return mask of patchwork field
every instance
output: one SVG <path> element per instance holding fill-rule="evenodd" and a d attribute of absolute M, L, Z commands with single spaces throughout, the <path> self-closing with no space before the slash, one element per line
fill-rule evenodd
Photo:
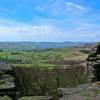
<path fill-rule="evenodd" d="M 65 65 L 72 64 L 72 62 L 80 63 L 80 62 L 84 61 L 87 56 L 87 54 L 83 53 L 78 50 L 74 48 L 62 48 L 60 49 L 53 49 L 40 51 L 26 52 L 13 52 L 9 51 L 8 53 L 8 51 L 0 52 L 0 61 L 4 61 L 10 64 L 15 67 L 22 67 L 20 66 L 25 67 L 48 67 L 46 68 L 58 65 Z"/>

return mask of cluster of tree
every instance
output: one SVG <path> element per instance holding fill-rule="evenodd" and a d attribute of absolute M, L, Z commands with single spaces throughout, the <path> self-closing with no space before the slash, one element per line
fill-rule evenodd
<path fill-rule="evenodd" d="M 58 66 L 60 67 L 58 67 L 51 69 L 39 69 L 35 67 L 36 68 L 25 68 L 19 67 L 21 68 L 15 68 L 16 76 L 18 80 L 17 81 L 19 86 L 18 87 L 19 92 L 20 90 L 21 96 L 38 95 L 46 95 L 55 94 L 57 92 L 57 88 L 62 87 L 72 87 L 77 85 L 83 83 L 83 78 L 82 80 L 84 69 L 82 66 L 73 66 L 68 68 L 62 67 Z"/>
<path fill-rule="evenodd" d="M 21 63 L 23 61 L 21 59 L 17 59 L 11 58 L 6 58 L 0 57 L 0 61 L 3 62 L 12 63 L 16 63 L 17 62 Z"/>

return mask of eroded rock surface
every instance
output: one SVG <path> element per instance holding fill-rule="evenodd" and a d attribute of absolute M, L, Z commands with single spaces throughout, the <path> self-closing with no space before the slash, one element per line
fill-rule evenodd
<path fill-rule="evenodd" d="M 94 47 L 90 53 L 87 59 L 87 67 L 86 67 L 84 76 L 85 82 L 91 82 L 100 81 L 100 44 L 97 45 L 99 46 Z"/>
<path fill-rule="evenodd" d="M 53 100 L 52 97 L 44 96 L 29 96 L 31 97 L 26 96 L 26 97 L 19 98 L 18 100 Z"/>
<path fill-rule="evenodd" d="M 10 97 L 6 96 L 2 96 L 1 98 L 0 96 L 0 100 L 12 100 Z"/>
<path fill-rule="evenodd" d="M 12 67 L 7 64 L 3 62 L 0 62 L 0 96 L 5 96 L 6 95 L 12 97 L 10 98 L 14 98 L 12 99 L 15 100 L 17 92 L 17 88 L 15 82 L 15 77 L 13 69 L 11 68 Z M 2 100 L 1 97 L 0 100 Z M 4 98 L 3 100 L 5 100 Z"/>
<path fill-rule="evenodd" d="M 58 99 L 61 100 L 100 100 L 100 82 L 96 82 L 94 83 L 90 83 L 78 86 L 79 87 L 73 88 L 59 88 L 58 91 L 59 96 L 62 96 Z"/>

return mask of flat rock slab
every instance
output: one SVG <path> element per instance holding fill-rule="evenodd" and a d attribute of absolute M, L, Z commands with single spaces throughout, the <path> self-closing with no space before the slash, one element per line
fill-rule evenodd
<path fill-rule="evenodd" d="M 2 71 L 12 70 L 12 67 L 10 65 L 3 62 L 0 62 L 0 71 L 1 71 L 4 70 Z"/>
<path fill-rule="evenodd" d="M 53 97 L 43 96 L 28 96 L 30 97 L 27 96 L 25 97 L 20 98 L 17 100 L 49 100 Z"/>
<path fill-rule="evenodd" d="M 60 98 L 60 100 L 100 100 L 100 82 L 94 82 L 96 83 L 87 84 L 79 86 L 75 88 L 63 89 L 61 90 L 65 90 L 60 92 L 63 93 L 63 97 Z"/>
<path fill-rule="evenodd" d="M 12 100 L 10 97 L 6 96 L 1 97 L 0 95 L 0 100 Z"/>

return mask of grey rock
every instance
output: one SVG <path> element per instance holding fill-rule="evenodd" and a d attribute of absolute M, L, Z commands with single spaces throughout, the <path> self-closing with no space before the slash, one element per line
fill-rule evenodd
<path fill-rule="evenodd" d="M 25 96 L 27 97 L 22 97 L 17 100 L 52 100 L 52 97 L 46 96 Z"/>
<path fill-rule="evenodd" d="M 62 97 L 59 98 L 59 100 L 100 100 L 100 82 L 96 82 L 92 83 L 84 84 L 74 88 L 59 88 L 58 92 L 59 90 L 59 93 L 63 94 Z"/>
<path fill-rule="evenodd" d="M 0 71 L 5 71 L 12 70 L 11 66 L 3 62 L 0 62 Z"/>
<path fill-rule="evenodd" d="M 14 71 L 11 66 L 3 62 L 0 62 L 0 96 L 4 95 L 8 95 L 9 96 L 13 99 L 15 100 L 17 93 L 17 89 L 16 91 L 17 85 L 15 83 L 15 78 Z M 9 99 L 1 99 L 0 97 L 0 100 L 11 100 Z"/>
<path fill-rule="evenodd" d="M 86 82 L 90 82 L 88 83 L 96 81 L 100 81 L 100 44 L 98 44 L 93 50 L 93 52 L 92 50 L 87 59 L 87 65 L 85 69 L 84 76 L 84 81 Z M 95 51 L 94 52 L 94 50 L 95 50 Z"/>

